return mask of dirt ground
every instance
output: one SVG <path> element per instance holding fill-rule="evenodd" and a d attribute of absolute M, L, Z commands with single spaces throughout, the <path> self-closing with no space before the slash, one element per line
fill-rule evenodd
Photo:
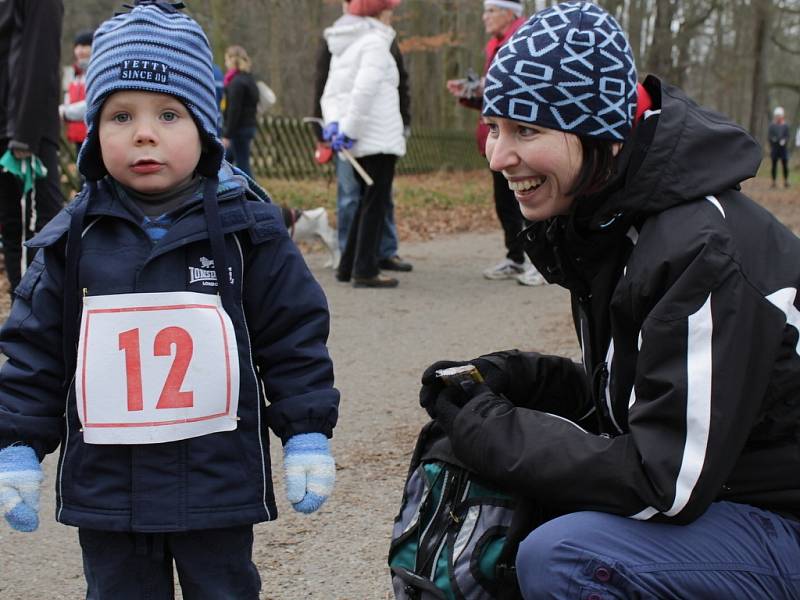
<path fill-rule="evenodd" d="M 332 497 L 318 513 L 307 517 L 293 512 L 283 496 L 280 448 L 273 437 L 273 454 L 280 515 L 277 521 L 256 526 L 254 559 L 263 580 L 262 599 L 378 600 L 391 598 L 386 556 L 390 534 L 415 436 L 427 417 L 417 403 L 419 375 L 428 364 L 442 358 L 466 359 L 489 351 L 515 347 L 577 357 L 578 351 L 569 313 L 567 292 L 554 286 L 527 288 L 510 281 L 490 282 L 479 276 L 482 269 L 503 256 L 500 231 L 439 236 L 429 241 L 406 241 L 401 248 L 403 256 L 414 263 L 414 272 L 400 275 L 401 285 L 397 290 L 359 290 L 335 281 L 331 272 L 323 267 L 325 255 L 311 250 L 306 259 L 328 294 L 332 315 L 330 347 L 342 400 L 339 423 L 332 444 L 337 463 L 337 483 Z M 0 523 L 0 597 L 4 600 L 79 599 L 85 594 L 76 530 L 54 522 L 54 456 L 45 460 L 46 478 L 40 530 L 32 534 L 15 533 Z M 770 190 L 767 183 L 756 181 L 745 188 L 798 233 L 800 229 L 800 195 L 794 190 Z"/>

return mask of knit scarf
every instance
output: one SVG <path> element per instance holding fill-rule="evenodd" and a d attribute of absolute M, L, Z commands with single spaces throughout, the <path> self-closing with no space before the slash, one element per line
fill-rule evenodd
<path fill-rule="evenodd" d="M 223 81 L 223 85 L 226 87 L 239 71 L 238 69 L 234 68 L 232 68 L 227 71 L 224 76 Z"/>

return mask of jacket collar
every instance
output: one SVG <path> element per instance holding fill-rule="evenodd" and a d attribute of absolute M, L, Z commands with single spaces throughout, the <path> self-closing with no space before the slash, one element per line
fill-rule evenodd
<path fill-rule="evenodd" d="M 218 175 L 219 181 L 217 189 L 223 232 L 227 233 L 252 227 L 255 223 L 254 217 L 245 207 L 246 197 L 269 201 L 268 197 L 259 190 L 254 192 L 250 190 L 248 180 L 233 169 L 227 163 L 223 163 Z M 179 243 L 207 237 L 207 228 L 202 209 L 202 190 L 176 210 L 176 220 L 160 244 L 165 253 Z M 87 210 L 87 225 L 96 218 L 105 216 L 123 219 L 141 228 L 141 216 L 135 213 L 119 196 L 111 179 L 107 177 L 97 183 L 97 193 L 92 196 L 91 203 Z M 76 207 L 88 201 L 88 187 L 84 187 L 75 199 L 53 219 L 32 239 L 25 244 L 30 248 L 39 248 L 49 246 L 57 242 L 69 229 L 70 218 Z"/>

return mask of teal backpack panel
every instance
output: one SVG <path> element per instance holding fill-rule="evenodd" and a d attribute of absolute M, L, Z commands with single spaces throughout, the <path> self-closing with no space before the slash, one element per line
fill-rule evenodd
<path fill-rule="evenodd" d="M 399 600 L 495 600 L 499 598 L 511 600 L 520 598 L 514 570 L 514 561 L 521 531 L 529 532 L 530 511 L 521 509 L 521 502 L 509 494 L 485 483 L 458 462 L 452 454 L 447 439 L 435 423 L 431 422 L 423 428 L 418 439 L 405 485 L 400 511 L 395 520 L 389 554 L 389 563 L 395 597 Z"/>

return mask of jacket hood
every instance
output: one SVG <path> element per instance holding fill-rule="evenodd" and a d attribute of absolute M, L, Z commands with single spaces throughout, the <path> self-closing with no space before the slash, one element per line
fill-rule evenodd
<path fill-rule="evenodd" d="M 620 174 L 610 187 L 613 191 L 604 198 L 593 212 L 590 228 L 594 229 L 622 214 L 640 216 L 661 212 L 670 207 L 737 187 L 742 181 L 754 177 L 762 159 L 762 150 L 757 141 L 741 126 L 731 121 L 728 117 L 695 103 L 679 89 L 663 83 L 653 76 L 648 76 L 643 83 L 653 100 L 652 110 L 657 112 L 657 117 L 641 121 L 623 147 L 618 161 Z M 593 202 L 590 197 L 576 203 Z"/>
<path fill-rule="evenodd" d="M 371 32 L 376 32 L 387 39 L 387 45 L 391 43 L 396 34 L 394 29 L 371 17 L 362 17 L 348 14 L 342 16 L 329 27 L 325 29 L 323 34 L 327 42 L 330 51 L 333 56 L 340 55 L 359 38 Z"/>

